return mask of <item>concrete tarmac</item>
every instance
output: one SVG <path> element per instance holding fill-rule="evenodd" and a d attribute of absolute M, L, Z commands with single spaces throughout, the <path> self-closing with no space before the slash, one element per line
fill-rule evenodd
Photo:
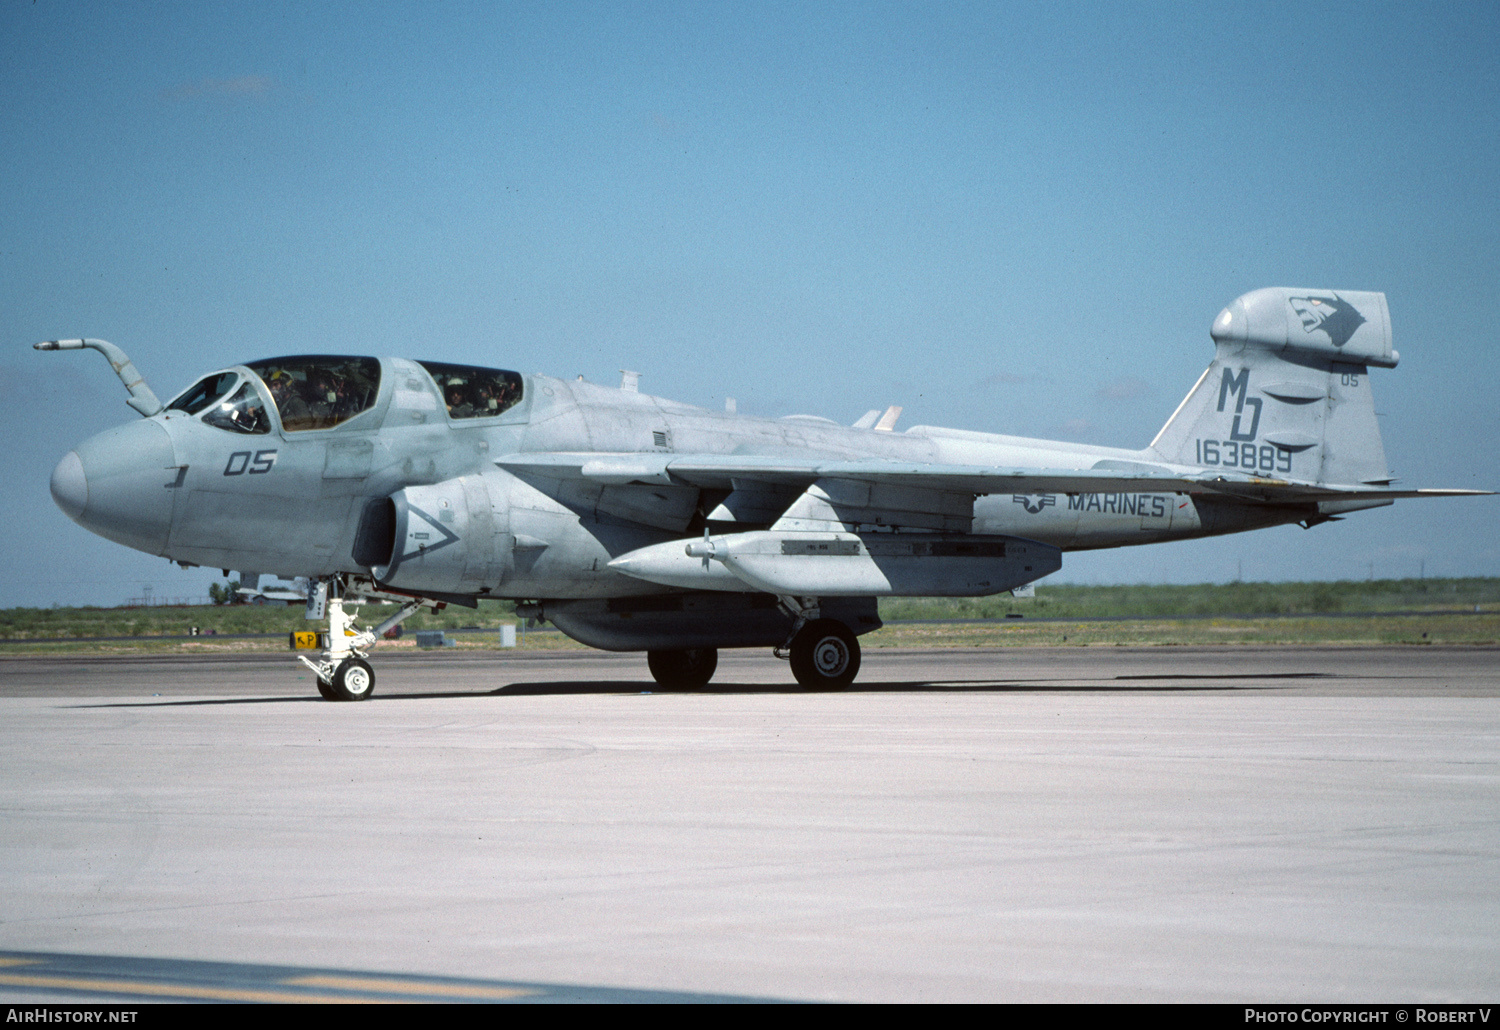
<path fill-rule="evenodd" d="M 655 693 L 641 657 L 592 652 L 376 654 L 377 694 L 368 704 L 327 704 L 286 656 L 0 659 L 0 999 L 137 997 L 105 984 L 112 968 L 159 985 L 225 968 L 224 1001 L 244 984 L 402 985 L 418 997 L 472 1000 L 790 999 L 868 1001 L 1493 1001 L 1500 984 L 1500 650 L 1439 648 L 1101 648 L 867 652 L 860 680 L 845 694 L 801 694 L 783 664 L 761 652 L 727 653 L 708 692 Z"/>

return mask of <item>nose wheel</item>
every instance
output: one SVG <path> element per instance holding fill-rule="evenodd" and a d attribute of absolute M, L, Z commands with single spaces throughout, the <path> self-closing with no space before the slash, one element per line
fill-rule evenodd
<path fill-rule="evenodd" d="M 330 683 L 324 696 L 332 695 L 330 700 L 349 701 L 367 700 L 373 692 L 375 677 L 371 666 L 364 660 L 357 658 L 350 658 L 341 662 L 335 669 Z"/>
<path fill-rule="evenodd" d="M 298 658 L 315 673 L 318 692 L 327 701 L 366 701 L 373 693 L 375 675 L 369 663 L 362 658 L 352 657 L 335 660 L 312 661 L 302 656 Z"/>

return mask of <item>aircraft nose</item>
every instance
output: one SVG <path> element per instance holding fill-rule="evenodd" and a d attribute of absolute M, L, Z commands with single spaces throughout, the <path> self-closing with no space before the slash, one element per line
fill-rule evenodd
<path fill-rule="evenodd" d="M 76 451 L 70 451 L 57 465 L 51 477 L 50 488 L 55 504 L 71 519 L 77 521 L 82 515 L 87 505 L 88 495 L 87 479 L 80 459 Z"/>
<path fill-rule="evenodd" d="M 51 490 L 55 502 L 71 519 L 95 533 L 122 544 L 154 554 L 164 553 L 171 522 L 173 491 L 165 488 L 175 479 L 174 448 L 166 429 L 154 420 L 140 420 L 111 429 L 87 440 L 61 459 L 52 475 Z"/>

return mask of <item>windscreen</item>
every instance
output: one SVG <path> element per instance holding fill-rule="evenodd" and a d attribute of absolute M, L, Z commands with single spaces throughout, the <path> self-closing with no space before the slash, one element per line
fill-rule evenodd
<path fill-rule="evenodd" d="M 267 385 L 276 404 L 284 430 L 291 432 L 332 428 L 371 408 L 375 404 L 380 382 L 380 366 L 376 358 L 314 355 L 278 358 L 252 363 L 248 365 Z"/>
<path fill-rule="evenodd" d="M 221 372 L 204 378 L 185 391 L 167 405 L 167 409 L 184 411 L 189 414 L 196 414 L 220 398 L 225 396 L 238 378 L 234 372 Z"/>
<path fill-rule="evenodd" d="M 248 434 L 264 434 L 270 431 L 271 426 L 259 393 L 250 381 L 245 381 L 233 397 L 211 406 L 201 418 L 204 423 L 221 429 Z"/>

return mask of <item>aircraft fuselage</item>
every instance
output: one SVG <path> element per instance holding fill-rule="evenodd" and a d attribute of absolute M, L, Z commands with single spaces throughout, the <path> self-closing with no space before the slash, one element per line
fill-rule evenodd
<path fill-rule="evenodd" d="M 237 433 L 175 409 L 113 429 L 80 445 L 76 452 L 87 472 L 89 508 L 73 517 L 116 541 L 187 564 L 312 577 L 363 572 L 352 557 L 366 500 L 463 477 L 481 477 L 492 499 L 487 597 L 610 597 L 664 589 L 608 569 L 608 561 L 636 548 L 701 531 L 705 518 L 717 528 L 758 528 L 775 521 L 774 511 L 731 512 L 708 490 L 672 485 L 634 489 L 645 504 L 620 496 L 631 488 L 511 474 L 494 463 L 501 456 L 530 453 L 792 455 L 842 459 L 880 458 L 916 463 L 1089 469 L 1101 462 L 1161 463 L 1147 452 L 921 427 L 901 432 L 853 428 L 810 417 L 769 419 L 708 410 L 643 394 L 543 376 L 528 377 L 522 402 L 494 419 L 450 420 L 431 379 L 413 361 L 386 359 L 378 398 L 369 410 L 334 428 L 289 432 L 276 425 L 261 435 Z M 1026 537 L 1069 550 L 1123 546 L 1251 528 L 1243 517 L 1231 520 L 1186 493 L 985 495 L 974 503 L 972 532 Z M 1255 525 L 1297 521 L 1297 510 L 1262 509 Z M 791 500 L 770 492 L 771 504 Z"/>

